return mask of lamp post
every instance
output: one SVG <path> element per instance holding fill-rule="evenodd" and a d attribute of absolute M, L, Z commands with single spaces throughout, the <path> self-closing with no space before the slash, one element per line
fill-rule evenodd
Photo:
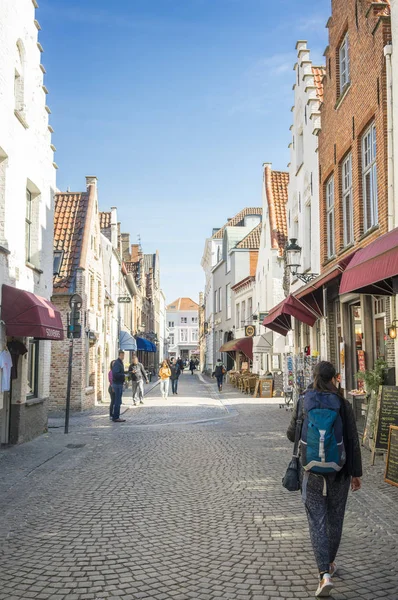
<path fill-rule="evenodd" d="M 70 401 L 71 395 L 72 363 L 73 365 L 73 342 L 74 338 L 81 338 L 81 311 L 83 304 L 83 298 L 78 294 L 74 294 L 70 299 L 69 303 L 71 310 L 69 317 L 68 332 L 68 336 L 70 340 L 69 352 L 68 369 L 67 390 L 66 403 L 65 422 L 64 433 L 68 435 L 69 429 Z"/>
<path fill-rule="evenodd" d="M 299 279 L 305 283 L 307 283 L 317 277 L 317 274 L 313 273 L 299 273 L 298 269 L 301 265 L 301 257 L 302 249 L 297 243 L 297 238 L 291 238 L 290 243 L 286 246 L 285 250 L 286 262 L 286 266 L 290 271 L 291 274 Z"/>

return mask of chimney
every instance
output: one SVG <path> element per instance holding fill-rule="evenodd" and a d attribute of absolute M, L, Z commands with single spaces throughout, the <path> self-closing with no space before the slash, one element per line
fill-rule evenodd
<path fill-rule="evenodd" d="M 131 247 L 131 261 L 134 262 L 139 262 L 140 248 L 139 244 L 132 244 Z"/>
<path fill-rule="evenodd" d="M 86 176 L 86 185 L 87 191 L 91 185 L 95 186 L 95 188 L 97 188 L 98 178 L 94 176 Z"/>
<path fill-rule="evenodd" d="M 118 235 L 117 214 L 117 208 L 115 207 L 111 207 L 111 242 L 114 249 L 117 250 L 118 246 Z"/>
<path fill-rule="evenodd" d="M 130 262 L 131 258 L 130 253 L 130 234 L 128 233 L 122 233 L 121 236 L 121 252 L 123 261 L 128 262 Z"/>

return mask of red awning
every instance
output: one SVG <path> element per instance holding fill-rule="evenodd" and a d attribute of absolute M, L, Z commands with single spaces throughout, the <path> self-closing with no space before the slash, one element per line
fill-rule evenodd
<path fill-rule="evenodd" d="M 232 352 L 240 351 L 243 353 L 251 360 L 253 359 L 253 337 L 246 337 L 244 338 L 240 338 L 228 341 L 220 348 L 220 352 L 227 352 L 225 353 Z"/>
<path fill-rule="evenodd" d="M 380 237 L 366 247 L 359 250 L 349 264 L 343 275 L 340 287 L 340 295 L 347 293 L 354 292 L 366 294 L 383 295 L 393 295 L 393 285 L 392 278 L 398 276 L 398 227 Z"/>
<path fill-rule="evenodd" d="M 49 340 L 64 340 L 64 330 L 60 313 L 52 303 L 47 300 L 32 293 L 3 284 L 2 288 L 1 319 L 5 322 L 7 336 L 28 337 L 34 337 L 38 339 Z"/>
<path fill-rule="evenodd" d="M 312 327 L 315 323 L 318 317 L 299 300 L 291 294 L 279 304 L 272 309 L 269 314 L 264 320 L 262 324 L 269 329 L 286 336 L 288 332 L 292 328 L 291 319 L 292 316 L 298 320 Z"/>

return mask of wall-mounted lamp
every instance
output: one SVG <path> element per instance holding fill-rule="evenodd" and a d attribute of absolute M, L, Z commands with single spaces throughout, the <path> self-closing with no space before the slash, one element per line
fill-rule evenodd
<path fill-rule="evenodd" d="M 396 339 L 397 337 L 397 326 L 398 320 L 393 320 L 392 324 L 388 329 L 388 334 L 391 340 L 392 339 Z"/>
<path fill-rule="evenodd" d="M 297 238 L 291 238 L 289 244 L 285 248 L 286 264 L 286 268 L 290 270 L 291 274 L 299 279 L 305 283 L 307 283 L 318 276 L 314 273 L 299 273 L 297 268 L 300 268 L 301 262 L 301 257 L 302 249 L 297 243 Z"/>

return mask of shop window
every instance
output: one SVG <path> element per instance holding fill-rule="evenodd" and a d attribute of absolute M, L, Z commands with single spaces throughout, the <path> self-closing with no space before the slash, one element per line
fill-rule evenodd
<path fill-rule="evenodd" d="M 28 389 L 27 398 L 37 398 L 38 396 L 39 363 L 39 340 L 31 338 L 29 341 L 28 360 L 28 376 L 27 374 Z"/>
<path fill-rule="evenodd" d="M 335 218 L 334 209 L 334 176 L 332 175 L 328 180 L 326 184 L 326 207 L 327 229 L 327 257 L 330 258 L 334 256 L 335 252 L 334 227 Z"/>
<path fill-rule="evenodd" d="M 364 228 L 365 232 L 377 225 L 378 219 L 377 175 L 376 158 L 376 128 L 374 122 L 364 134 L 362 138 L 362 172 L 363 194 L 364 220 Z"/>
<path fill-rule="evenodd" d="M 351 152 L 343 162 L 342 167 L 342 197 L 343 219 L 343 242 L 345 247 L 353 243 L 354 239 L 353 216 L 353 204 L 352 181 L 352 156 Z"/>
<path fill-rule="evenodd" d="M 349 47 L 349 43 L 348 32 L 344 38 L 342 43 L 339 49 L 339 62 L 340 84 L 340 94 L 342 94 L 347 86 L 350 82 L 350 68 Z"/>

